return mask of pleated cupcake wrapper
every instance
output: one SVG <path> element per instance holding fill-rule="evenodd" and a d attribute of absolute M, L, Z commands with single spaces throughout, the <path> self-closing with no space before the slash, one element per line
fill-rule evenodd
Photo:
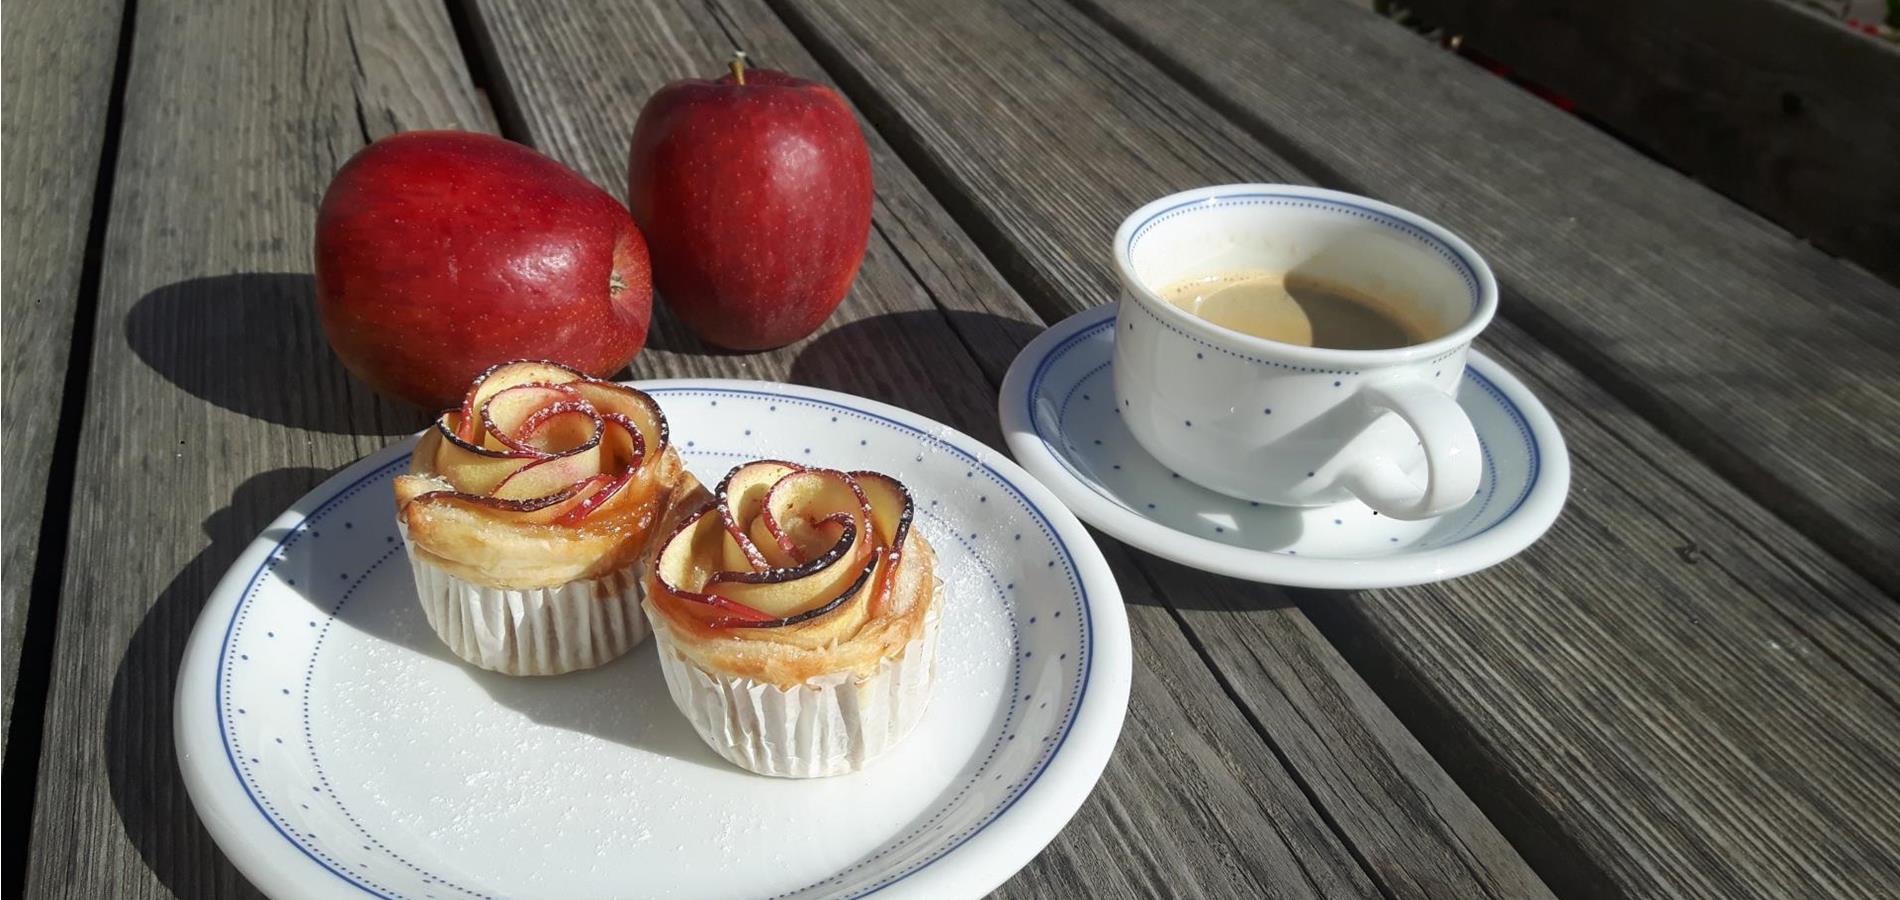
<path fill-rule="evenodd" d="M 900 655 L 882 661 L 875 673 L 860 679 L 847 672 L 814 678 L 788 689 L 747 677 L 710 672 L 683 655 L 674 644 L 666 622 L 648 609 L 664 676 L 674 702 L 712 749 L 734 764 L 758 774 L 782 777 L 818 777 L 855 772 L 899 743 L 919 723 L 928 704 L 936 654 L 940 607 L 934 597 L 920 636 L 908 643 Z"/>
<path fill-rule="evenodd" d="M 478 667 L 512 675 L 553 675 L 600 666 L 627 653 L 647 637 L 648 625 L 640 609 L 641 589 L 632 567 L 603 576 L 546 588 L 502 589 L 466 581 L 411 553 L 410 558 L 420 603 L 433 630 L 457 656 Z"/>

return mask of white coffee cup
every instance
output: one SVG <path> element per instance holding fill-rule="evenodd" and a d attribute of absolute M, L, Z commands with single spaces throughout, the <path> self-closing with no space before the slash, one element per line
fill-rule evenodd
<path fill-rule="evenodd" d="M 1177 474 L 1223 494 L 1276 505 L 1317 506 L 1356 498 L 1386 516 L 1414 520 L 1442 514 L 1470 501 L 1481 480 L 1481 451 L 1471 423 L 1454 399 L 1472 339 L 1492 320 L 1498 299 L 1489 266 L 1463 240 L 1422 217 L 1384 203 L 1336 191 L 1288 185 L 1238 184 L 1202 188 L 1158 199 L 1126 218 L 1112 249 L 1122 285 L 1113 356 L 1114 386 L 1121 415 L 1141 446 Z M 1338 350 L 1277 342 L 1215 325 L 1167 302 L 1156 289 L 1187 278 L 1252 270 L 1299 273 L 1404 307 L 1410 320 L 1436 324 L 1429 341 L 1394 349 Z"/>

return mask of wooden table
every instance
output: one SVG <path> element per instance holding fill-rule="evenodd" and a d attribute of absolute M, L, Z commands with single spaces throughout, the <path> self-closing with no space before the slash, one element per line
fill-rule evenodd
<path fill-rule="evenodd" d="M 265 522 L 328 473 L 423 423 L 343 375 L 312 318 L 311 245 L 315 206 L 331 173 L 363 144 L 401 129 L 492 131 L 539 148 L 621 194 L 627 136 L 644 97 L 670 78 L 714 75 L 735 46 L 761 64 L 833 81 L 859 109 L 875 158 L 878 195 L 872 242 L 854 290 L 821 334 L 772 354 L 711 354 L 663 315 L 632 376 L 738 376 L 822 385 L 906 406 L 996 444 L 995 388 L 1012 356 L 1046 324 L 1113 297 L 1106 245 L 1118 219 L 1145 200 L 1194 185 L 1238 181 L 1311 182 L 1379 196 L 1448 224 L 1488 255 L 1504 287 L 1503 317 L 1480 344 L 1538 391 L 1563 427 L 1576 466 L 1568 510 L 1538 546 L 1494 570 L 1432 586 L 1353 593 L 1298 591 L 1223 580 L 1103 541 L 1127 598 L 1138 660 L 1127 725 L 1103 781 L 1063 835 L 1001 891 L 1011 896 L 1895 896 L 1900 881 L 1900 290 L 1832 258 L 1603 134 L 1343 0 L 971 0 L 676 0 L 513 3 L 15 2 L 5 5 L 5 889 L 39 898 L 231 897 L 254 894 L 198 825 L 175 769 L 170 700 L 184 640 L 213 583 Z"/>

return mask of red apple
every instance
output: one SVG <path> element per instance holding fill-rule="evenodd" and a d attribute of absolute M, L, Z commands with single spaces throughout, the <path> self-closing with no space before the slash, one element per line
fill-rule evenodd
<path fill-rule="evenodd" d="M 636 122 L 629 158 L 629 205 L 651 246 L 655 285 L 664 301 L 701 340 L 733 350 L 764 350 L 784 345 L 814 332 L 840 303 L 859 268 L 869 235 L 873 195 L 869 151 L 851 110 L 832 88 L 771 70 L 746 68 L 735 60 L 733 73 L 716 81 L 682 80 L 665 85 L 649 99 Z"/>
<path fill-rule="evenodd" d="M 410 132 L 387 137 L 358 152 L 333 178 L 319 209 L 315 247 L 318 308 L 333 349 L 352 373 L 380 392 L 439 410 L 455 404 L 471 380 L 496 363 L 523 358 L 553 360 L 595 376 L 608 376 L 628 363 L 645 343 L 651 312 L 651 283 L 646 243 L 623 205 L 577 173 L 529 148 L 489 135 L 457 132 Z"/>

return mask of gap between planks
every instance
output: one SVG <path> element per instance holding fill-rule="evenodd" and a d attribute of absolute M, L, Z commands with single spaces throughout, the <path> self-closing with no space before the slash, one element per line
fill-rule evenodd
<path fill-rule="evenodd" d="M 920 280 L 929 295 L 933 311 L 946 320 L 952 335 L 981 363 L 984 370 L 984 387 L 992 388 L 1013 355 L 1020 342 L 1005 345 L 988 346 L 994 342 L 984 341 L 980 323 L 968 318 L 968 310 L 951 310 L 934 292 L 929 290 L 929 280 Z M 567 127 L 559 121 L 560 117 L 556 115 L 551 121 L 541 122 L 539 117 L 535 118 L 538 124 L 556 130 L 553 134 L 557 137 L 572 137 L 559 129 Z M 1369 884 L 1378 883 L 1382 876 L 1362 859 L 1357 862 Z M 710 9 L 713 18 L 726 39 L 730 42 L 734 33 L 719 16 L 719 9 L 713 5 Z M 475 43 L 479 46 L 486 46 L 501 41 L 493 33 L 476 38 Z M 608 170 L 609 162 L 598 157 L 594 158 L 596 175 Z M 1327 653 L 1331 654 L 1331 649 L 1316 633 L 1312 633 L 1314 646 L 1318 648 L 1324 648 Z M 896 236 L 880 227 L 878 235 L 888 243 L 896 243 Z M 918 274 L 912 265 L 912 261 L 903 253 L 899 251 L 898 258 L 910 269 L 912 276 Z M 1337 675 L 1341 673 L 1355 684 L 1359 683 L 1356 676 L 1351 674 L 1345 666 L 1339 665 Z M 652 366 L 657 365 L 664 367 L 667 363 L 664 357 L 657 357 L 647 365 L 640 367 L 650 370 Z M 1169 617 L 1158 620 L 1168 622 L 1167 627 L 1179 628 L 1179 620 Z M 1244 726 L 1254 732 L 1253 739 L 1261 739 L 1256 723 Z M 493 61 L 483 61 L 492 70 L 504 68 Z M 1342 834 L 1334 830 L 1334 837 L 1344 843 L 1349 843 Z M 547 73 L 533 72 L 531 74 L 538 77 L 554 77 Z M 531 91 L 523 86 L 518 92 L 525 97 Z M 1205 666 L 1205 658 L 1197 656 L 1195 662 Z M 994 256 L 986 253 L 989 262 L 993 264 L 997 262 Z M 1026 317 L 1026 321 L 1036 322 L 1036 318 L 1033 314 Z M 1241 710 L 1242 723 L 1245 724 L 1246 710 Z M 931 196 L 931 200 L 941 202 L 943 198 L 938 196 Z M 901 227 L 905 217 L 899 216 L 896 220 Z M 1404 741 L 1411 741 L 1410 736 L 1405 734 Z M 495 24 L 503 22 L 503 18 L 497 18 Z M 1143 578 L 1152 578 L 1152 574 L 1145 574 Z M 812 49 L 807 46 L 802 48 L 808 52 Z M 993 413 L 985 412 L 985 416 L 993 416 Z M 1385 887 L 1381 884 L 1378 889 L 1384 891 Z M 568 147 L 569 152 L 573 152 L 575 148 Z M 885 202 L 885 198 L 880 198 L 880 203 Z M 774 25 L 783 24 L 775 20 Z M 1218 686 L 1216 682 L 1209 687 Z M 879 129 L 878 134 L 885 134 Z M 972 326 L 966 330 L 965 325 Z M 1371 727 L 1378 728 L 1377 723 Z"/>
<path fill-rule="evenodd" d="M 1723 436 L 1716 428 L 1660 391 L 1653 390 L 1617 360 L 1538 305 L 1511 298 L 1516 292 L 1501 272 L 1499 317 L 1508 319 L 1579 370 L 1589 373 L 1611 396 L 1634 411 L 1683 448 L 1829 552 L 1847 566 L 1892 592 L 1900 589 L 1900 576 L 1889 556 L 1851 529 L 1842 528 L 1840 515 Z M 1062 0 L 1250 136 L 1288 160 L 1317 185 L 1375 196 L 1380 192 L 1282 132 L 1093 0 Z M 1654 158 L 1592 121 L 1591 127 L 1615 137 L 1631 154 Z"/>
<path fill-rule="evenodd" d="M 1048 275 L 1033 273 L 1025 275 L 1007 263 L 1022 259 L 1021 251 L 1006 238 L 997 241 L 984 238 L 997 228 L 978 214 L 974 226 L 966 214 L 974 207 L 959 195 L 955 179 L 938 168 L 929 144 L 917 137 L 916 128 L 929 129 L 933 125 L 926 119 L 915 125 L 907 122 L 888 105 L 882 92 L 864 81 L 855 62 L 843 60 L 802 14 L 783 0 L 775 0 L 774 6 L 782 18 L 853 97 L 886 137 L 897 146 L 910 166 L 966 230 L 1027 298 L 1047 302 L 1050 295 L 1030 288 L 1040 288 Z M 1647 427 L 1653 424 L 1642 409 L 1635 410 L 1639 422 Z M 1689 490 L 1690 495 L 1707 501 L 1707 490 Z M 1670 435 L 1667 443 L 1681 450 L 1682 442 Z M 1784 511 L 1777 510 L 1774 517 L 1787 521 Z M 1863 674 L 1847 666 L 1851 674 L 1861 678 Z M 1683 455 L 1695 462 L 1693 451 Z M 1002 218 L 994 221 L 1007 225 Z"/>
<path fill-rule="evenodd" d="M 69 539 L 79 451 L 98 314 L 104 245 L 116 175 L 126 87 L 134 39 L 137 0 L 123 0 L 105 116 L 99 164 L 95 179 L 55 434 L 30 582 L 25 627 L 15 664 L 17 668 L 0 778 L 0 791 L 8 796 L 0 822 L 0 896 L 22 896 L 27 880 L 48 694 Z"/>

